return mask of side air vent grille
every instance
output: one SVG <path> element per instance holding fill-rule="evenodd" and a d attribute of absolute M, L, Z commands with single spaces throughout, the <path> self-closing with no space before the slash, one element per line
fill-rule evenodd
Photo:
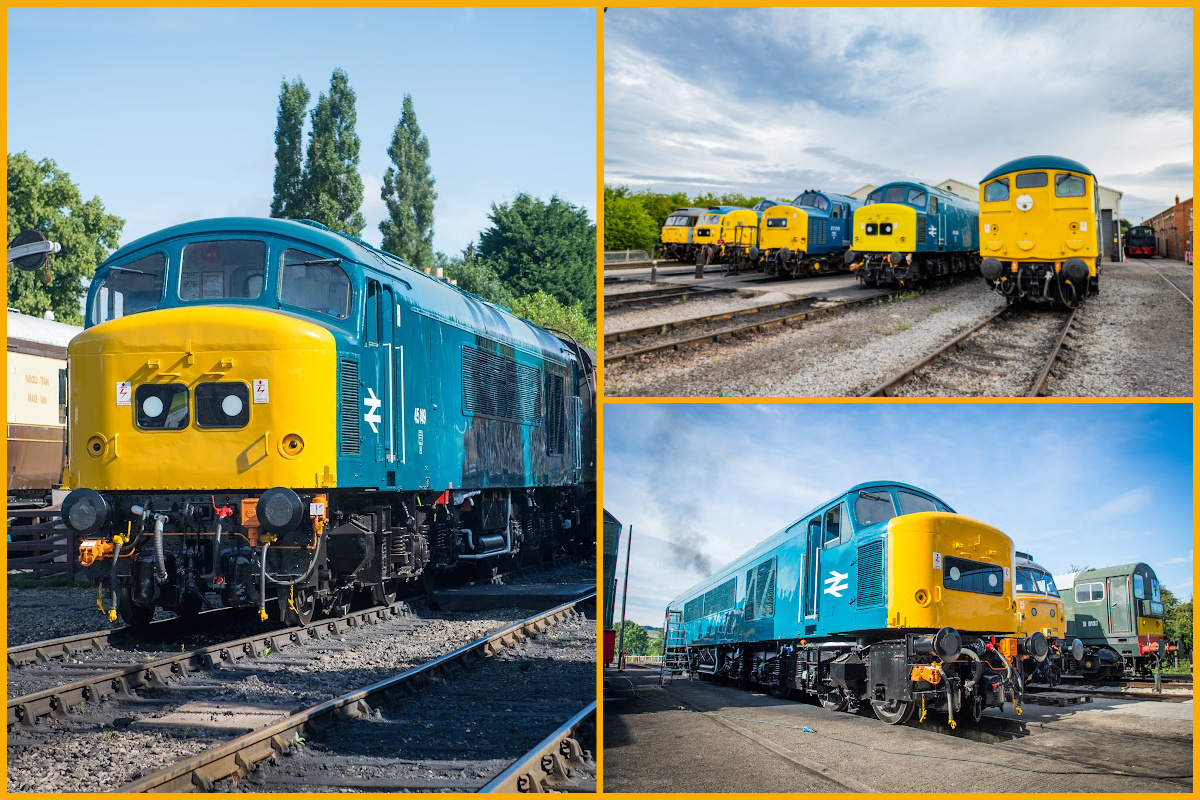
<path fill-rule="evenodd" d="M 829 223 L 827 219 L 819 218 L 810 218 L 811 222 L 810 240 L 809 245 L 827 245 L 829 240 Z"/>
<path fill-rule="evenodd" d="M 917 214 L 917 226 L 916 239 L 918 244 L 925 243 L 927 234 L 927 223 L 926 216 L 922 214 Z"/>
<path fill-rule="evenodd" d="M 879 539 L 858 548 L 858 573 L 857 604 L 858 608 L 882 606 L 883 602 L 883 540 Z"/>
<path fill-rule="evenodd" d="M 341 434 L 340 443 L 340 453 L 346 455 L 358 455 L 360 451 L 359 409 L 360 405 L 359 372 L 359 365 L 357 361 L 342 359 L 340 363 L 339 378 L 339 410 Z"/>
<path fill-rule="evenodd" d="M 562 376 L 548 373 L 549 385 L 547 395 L 547 424 L 546 437 L 548 454 L 563 455 L 565 448 L 565 428 L 564 381 Z"/>
<path fill-rule="evenodd" d="M 541 375 L 538 369 L 517 363 L 513 359 L 465 345 L 462 349 L 462 377 L 463 409 L 466 414 L 528 424 L 537 423 L 541 414 Z"/>

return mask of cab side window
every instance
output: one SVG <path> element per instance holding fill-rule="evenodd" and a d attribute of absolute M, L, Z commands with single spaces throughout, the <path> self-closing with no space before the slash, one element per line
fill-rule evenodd
<path fill-rule="evenodd" d="M 1009 178 L 1001 178 L 986 185 L 984 191 L 984 198 L 985 202 L 994 202 L 1007 200 L 1009 197 Z"/>
<path fill-rule="evenodd" d="M 842 507 L 840 504 L 824 513 L 824 548 L 831 548 L 849 539 L 849 527 L 842 528 Z"/>

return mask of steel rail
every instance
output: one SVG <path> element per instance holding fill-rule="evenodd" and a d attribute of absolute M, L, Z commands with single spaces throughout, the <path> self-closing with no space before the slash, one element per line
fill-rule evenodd
<path fill-rule="evenodd" d="M 1048 688 L 1041 689 L 1036 693 L 1051 692 L 1060 692 L 1073 695 L 1082 695 L 1121 699 L 1130 699 L 1172 702 L 1187 702 L 1193 699 L 1192 694 L 1161 694 L 1150 692 L 1127 692 L 1112 690 L 1105 690 L 1087 689 L 1072 687 L 1064 687 L 1060 685 L 1052 689 Z"/>
<path fill-rule="evenodd" d="M 998 311 L 936 351 L 924 357 L 916 363 L 905 368 L 862 396 L 865 397 L 888 397 L 893 396 L 889 392 L 913 377 L 917 371 L 928 366 L 958 346 L 975 333 L 989 324 L 1002 315 L 1008 312 L 1011 306 L 1004 306 Z"/>
<path fill-rule="evenodd" d="M 605 298 L 604 308 L 606 311 L 659 300 L 669 300 L 681 297 L 701 297 L 715 295 L 735 293 L 738 289 L 731 287 L 718 287 L 706 285 L 691 286 L 691 287 L 674 285 L 660 289 L 618 294 Z"/>
<path fill-rule="evenodd" d="M 1167 283 L 1179 293 L 1190 305 L 1194 305 L 1192 298 L 1187 296 L 1179 287 L 1172 282 L 1162 273 L 1155 267 L 1150 264 L 1146 264 Z"/>
<path fill-rule="evenodd" d="M 580 742 L 580 730 L 590 726 L 594 730 L 597 702 L 592 701 L 559 728 L 481 789 L 480 793 L 503 792 L 551 792 L 572 791 L 595 792 L 594 755 L 589 751 L 584 749 Z M 581 781 L 571 774 L 572 769 L 582 772 L 588 777 Z"/>
<path fill-rule="evenodd" d="M 686 346 L 722 340 L 726 336 L 755 331 L 778 325 L 786 325 L 847 308 L 863 305 L 898 294 L 903 290 L 896 290 L 891 292 L 804 311 L 799 313 L 732 328 L 728 328 L 698 336 L 612 355 L 604 355 L 605 366 L 635 357 L 668 350 L 679 350 Z M 642 330 L 657 331 L 664 327 L 668 328 L 734 317 L 812 301 L 814 298 L 802 299 L 721 314 L 657 326 Z M 630 335 L 635 331 L 627 331 L 613 336 Z M 606 334 L 606 342 L 610 336 Z"/>
<path fill-rule="evenodd" d="M 344 617 L 315 621 L 307 625 L 278 629 L 90 676 L 66 685 L 55 687 L 8 700 L 7 726 L 35 726 L 42 718 L 70 716 L 74 708 L 85 703 L 103 701 L 116 696 L 128 697 L 142 687 L 159 686 L 192 673 L 236 664 L 243 661 L 260 658 L 265 652 L 276 652 L 294 644 L 302 644 L 343 633 L 361 625 L 383 622 L 409 615 L 408 602 L 400 601 L 389 606 L 381 606 L 354 612 Z"/>
<path fill-rule="evenodd" d="M 1078 308 L 1070 311 L 1062 330 L 1055 343 L 1051 352 L 1032 387 L 1026 394 L 1027 397 L 1037 397 L 1042 396 L 1047 378 L 1057 359 L 1066 337 L 1070 330 Z"/>
<path fill-rule="evenodd" d="M 276 756 L 291 746 L 341 719 L 359 718 L 371 712 L 368 701 L 378 697 L 383 704 L 413 694 L 423 682 L 435 676 L 452 674 L 457 668 L 476 663 L 549 628 L 559 621 L 575 613 L 578 605 L 596 599 L 594 590 L 581 599 L 560 605 L 502 629 L 402 673 L 327 701 L 210 749 L 184 759 L 113 790 L 120 793 L 159 791 L 174 792 L 211 790 L 215 782 L 233 776 L 246 774 L 259 762 Z"/>

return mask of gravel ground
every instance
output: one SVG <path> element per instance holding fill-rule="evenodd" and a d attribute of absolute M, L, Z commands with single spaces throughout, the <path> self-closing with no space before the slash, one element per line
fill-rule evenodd
<path fill-rule="evenodd" d="M 438 679 L 423 687 L 418 696 L 338 727 L 336 735 L 305 742 L 303 747 L 293 748 L 276 765 L 264 765 L 236 785 L 223 784 L 217 789 L 248 792 L 445 790 L 476 791 L 595 697 L 595 621 L 576 616 L 449 679 Z"/>
<path fill-rule="evenodd" d="M 930 290 L 915 298 L 860 307 L 804 323 L 799 329 L 776 328 L 731 342 L 703 345 L 668 354 L 616 363 L 605 370 L 606 393 L 614 396 L 857 396 L 869 390 L 924 353 L 931 352 L 996 311 L 1005 301 L 979 280 L 968 280 L 943 290 Z"/>
<path fill-rule="evenodd" d="M 605 333 L 609 334 L 732 311 L 787 301 L 795 298 L 781 292 L 770 292 L 762 294 L 746 295 L 742 294 L 726 295 L 709 298 L 677 300 L 669 304 L 650 308 L 610 311 L 605 313 Z"/>
<path fill-rule="evenodd" d="M 107 619 L 96 606 L 97 589 L 72 587 L 67 588 L 11 589 L 7 590 L 7 646 L 11 646 L 91 632 L 109 627 Z M 156 618 L 174 616 L 160 610 Z M 106 609 L 111 600 L 106 594 L 103 599 Z"/>
<path fill-rule="evenodd" d="M 618 296 L 618 295 L 648 290 L 663 286 L 663 284 L 653 284 L 647 281 L 623 281 L 619 283 L 605 283 L 603 290 L 603 294 L 605 298 Z"/>
<path fill-rule="evenodd" d="M 1191 289 L 1190 267 L 1179 262 L 1134 260 L 1126 263 L 1103 263 L 1100 295 L 1089 298 L 1076 315 L 1072 347 L 1064 353 L 1048 382 L 1048 394 L 1070 397 L 1113 396 L 1189 397 L 1192 393 L 1192 306 L 1150 267 L 1157 269 L 1190 295 Z"/>

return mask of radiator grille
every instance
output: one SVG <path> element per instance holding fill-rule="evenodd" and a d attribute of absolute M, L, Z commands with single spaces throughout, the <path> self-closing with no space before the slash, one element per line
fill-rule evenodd
<path fill-rule="evenodd" d="M 547 454 L 563 454 L 565 450 L 565 411 L 563 393 L 564 381 L 562 376 L 549 374 L 549 385 L 547 395 Z"/>
<path fill-rule="evenodd" d="M 926 216 L 922 214 L 917 214 L 917 226 L 916 239 L 917 243 L 925 243 L 927 234 L 927 225 Z"/>
<path fill-rule="evenodd" d="M 340 453 L 348 455 L 356 455 L 360 453 L 359 407 L 360 403 L 359 376 L 359 365 L 356 361 L 344 359 L 340 361 L 339 380 L 339 409 L 341 432 Z"/>
<path fill-rule="evenodd" d="M 857 604 L 859 608 L 879 606 L 883 604 L 883 540 L 879 539 L 858 548 L 858 573 Z"/>
<path fill-rule="evenodd" d="M 829 223 L 827 219 L 819 219 L 815 218 L 811 220 L 810 245 L 827 245 L 829 238 Z"/>
<path fill-rule="evenodd" d="M 465 345 L 462 349 L 462 388 L 464 413 L 523 423 L 534 423 L 539 419 L 541 407 L 540 370 L 520 364 L 512 359 Z"/>

